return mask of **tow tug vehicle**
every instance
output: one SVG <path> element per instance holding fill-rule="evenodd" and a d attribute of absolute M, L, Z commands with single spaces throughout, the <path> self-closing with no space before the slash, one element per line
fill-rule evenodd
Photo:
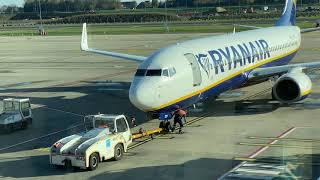
<path fill-rule="evenodd" d="M 29 98 L 22 99 L 8 98 L 3 100 L 3 111 L 0 115 L 0 132 L 9 133 L 15 130 L 20 129 L 25 129 L 29 126 L 28 125 L 32 124 L 32 114 L 30 102 Z"/>
<path fill-rule="evenodd" d="M 57 166 L 68 166 L 77 167 L 84 169 L 95 170 L 98 166 L 100 162 L 110 159 L 118 160 L 122 159 L 124 152 L 126 152 L 129 146 L 132 142 L 132 135 L 126 117 L 123 115 L 117 115 L 100 114 L 96 115 L 92 115 L 84 117 L 84 123 L 87 131 L 81 133 L 72 135 L 64 138 L 58 141 L 51 146 L 50 151 L 50 164 Z"/>

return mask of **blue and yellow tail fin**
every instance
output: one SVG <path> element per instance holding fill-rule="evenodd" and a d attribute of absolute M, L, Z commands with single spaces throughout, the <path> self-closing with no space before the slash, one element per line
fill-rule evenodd
<path fill-rule="evenodd" d="M 276 23 L 275 25 L 278 26 L 292 26 L 296 25 L 296 0 L 286 0 L 286 5 L 284 9 L 283 13 L 281 17 Z"/>

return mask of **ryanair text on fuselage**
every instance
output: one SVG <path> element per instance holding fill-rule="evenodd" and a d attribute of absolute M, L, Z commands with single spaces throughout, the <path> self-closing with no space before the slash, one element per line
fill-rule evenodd
<path fill-rule="evenodd" d="M 267 41 L 263 39 L 259 40 L 230 46 L 223 49 L 221 48 L 215 50 L 211 50 L 206 54 L 199 53 L 196 57 L 199 63 L 208 76 L 209 77 L 213 68 L 216 75 L 217 74 L 222 73 L 228 70 L 236 69 L 238 65 L 241 66 L 248 64 L 254 63 L 254 62 L 270 58 L 269 45 Z M 209 58 L 208 56 L 209 53 Z"/>

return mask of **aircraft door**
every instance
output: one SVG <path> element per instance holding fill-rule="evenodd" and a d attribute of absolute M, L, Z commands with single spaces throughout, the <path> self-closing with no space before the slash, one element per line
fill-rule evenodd
<path fill-rule="evenodd" d="M 188 53 L 184 55 L 189 62 L 192 69 L 193 77 L 193 86 L 197 86 L 201 85 L 202 79 L 200 68 L 196 58 L 193 54 L 189 53 Z"/>

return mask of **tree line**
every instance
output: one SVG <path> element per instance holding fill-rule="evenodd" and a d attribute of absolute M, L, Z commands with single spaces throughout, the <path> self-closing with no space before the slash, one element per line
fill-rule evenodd
<path fill-rule="evenodd" d="M 25 3 L 23 8 L 24 12 L 38 12 L 39 10 L 40 5 L 43 12 L 73 12 L 86 11 L 101 10 L 116 9 L 120 8 L 121 4 L 120 0 L 40 0 L 40 4 L 38 0 L 25 0 Z"/>
<path fill-rule="evenodd" d="M 123 8 L 120 0 L 26 0 L 22 9 L 15 6 L 11 6 L 1 7 L 0 11 L 8 13 L 23 12 L 39 12 L 39 8 L 41 5 L 41 9 L 44 13 L 53 12 L 92 12 L 102 10 L 106 10 Z M 176 8 L 183 7 L 192 8 L 199 7 L 236 6 L 258 5 L 273 4 L 284 4 L 285 0 L 166 0 L 166 4 L 164 0 L 146 0 L 150 4 L 147 6 L 141 6 L 144 8 L 163 8 L 166 6 L 169 8 Z M 319 3 L 319 0 L 303 0 L 303 4 L 310 4 Z M 131 1 L 137 6 L 139 4 L 134 0 Z M 39 6 L 39 1 L 41 2 Z"/>

